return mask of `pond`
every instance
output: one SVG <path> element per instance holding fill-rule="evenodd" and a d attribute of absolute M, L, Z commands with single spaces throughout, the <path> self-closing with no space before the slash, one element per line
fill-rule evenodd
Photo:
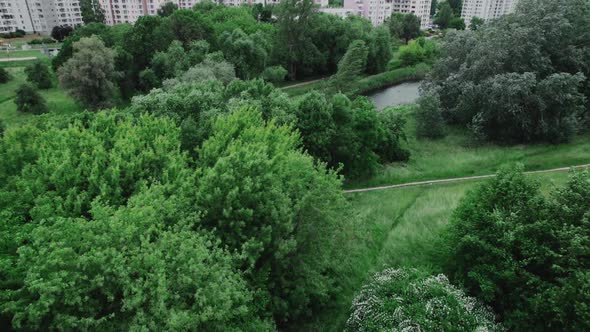
<path fill-rule="evenodd" d="M 371 93 L 367 96 L 376 106 L 377 110 L 381 110 L 387 107 L 413 103 L 418 99 L 420 82 L 410 82 L 408 83 L 404 83 Z"/>

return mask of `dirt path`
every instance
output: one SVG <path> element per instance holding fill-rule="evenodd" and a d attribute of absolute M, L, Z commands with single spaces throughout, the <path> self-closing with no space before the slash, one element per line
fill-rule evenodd
<path fill-rule="evenodd" d="M 0 62 L 4 62 L 21 61 L 34 60 L 38 58 L 36 57 L 21 57 L 17 58 L 0 58 Z"/>
<path fill-rule="evenodd" d="M 484 179 L 490 178 L 495 176 L 495 174 L 486 175 L 465 177 L 454 178 L 435 180 L 423 181 L 406 183 L 393 185 L 374 187 L 357 189 L 345 190 L 344 193 L 353 193 L 374 191 L 381 190 L 397 188 L 406 187 L 416 186 L 437 184 L 442 183 L 459 182 L 475 180 Z M 526 174 L 534 174 L 554 172 L 568 171 L 573 168 L 578 169 L 590 168 L 590 164 L 585 164 L 576 166 L 564 167 L 545 170 L 533 171 L 524 172 Z"/>
<path fill-rule="evenodd" d="M 287 89 L 296 87 L 303 86 L 318 82 L 326 79 L 328 77 L 326 77 L 318 79 L 309 81 L 308 81 L 295 84 L 282 87 L 281 89 Z"/>

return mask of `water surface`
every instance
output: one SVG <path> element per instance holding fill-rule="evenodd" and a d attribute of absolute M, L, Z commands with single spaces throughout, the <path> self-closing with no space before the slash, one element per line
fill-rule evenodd
<path fill-rule="evenodd" d="M 407 82 L 409 83 L 404 83 L 381 90 L 372 93 L 366 96 L 376 105 L 377 110 L 381 110 L 389 106 L 394 106 L 413 103 L 418 99 L 420 82 Z"/>

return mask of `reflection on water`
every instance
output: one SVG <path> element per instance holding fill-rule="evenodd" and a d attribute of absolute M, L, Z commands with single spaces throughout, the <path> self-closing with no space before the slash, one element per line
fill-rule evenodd
<path fill-rule="evenodd" d="M 377 110 L 381 110 L 389 106 L 393 106 L 405 104 L 414 103 L 419 96 L 419 90 L 420 82 L 411 82 L 409 83 L 403 83 L 399 85 L 393 86 L 386 89 L 375 92 L 367 96 L 376 106 Z"/>

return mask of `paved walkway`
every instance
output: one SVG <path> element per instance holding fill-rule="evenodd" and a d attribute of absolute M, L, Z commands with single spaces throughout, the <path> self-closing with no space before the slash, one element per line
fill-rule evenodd
<path fill-rule="evenodd" d="M 303 82 L 295 84 L 282 87 L 281 89 L 287 89 L 296 87 L 303 86 L 318 82 L 326 79 L 327 77 L 323 78 L 322 78 L 314 80 Z"/>
<path fill-rule="evenodd" d="M 0 62 L 6 62 L 21 61 L 34 60 L 38 58 L 36 57 L 20 57 L 16 58 L 0 58 Z"/>
<path fill-rule="evenodd" d="M 495 176 L 495 174 L 486 175 L 465 177 L 434 180 L 414 182 L 392 185 L 383 186 L 366 188 L 346 190 L 345 189 L 344 193 L 353 193 L 374 191 L 381 190 L 415 186 L 428 185 L 443 183 L 459 182 L 484 179 L 491 178 Z M 568 171 L 573 168 L 578 169 L 590 168 L 590 164 L 586 164 L 582 165 L 572 166 L 544 170 L 523 172 L 526 174 L 534 174 L 554 172 Z"/>

